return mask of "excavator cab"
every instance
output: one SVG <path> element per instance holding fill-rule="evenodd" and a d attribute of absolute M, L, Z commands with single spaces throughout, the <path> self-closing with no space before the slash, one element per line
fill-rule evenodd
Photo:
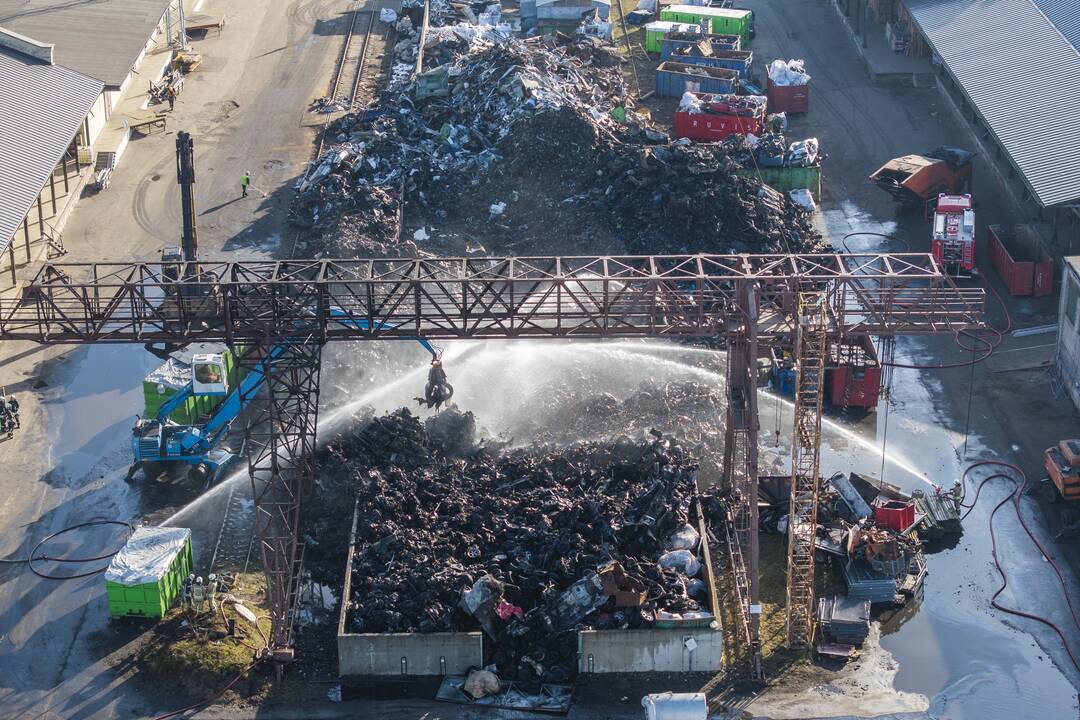
<path fill-rule="evenodd" d="M 192 366 L 192 378 L 193 394 L 197 396 L 209 395 L 214 396 L 222 396 L 227 395 L 229 391 L 227 374 L 223 355 L 218 353 L 210 354 L 197 354 L 193 356 Z"/>

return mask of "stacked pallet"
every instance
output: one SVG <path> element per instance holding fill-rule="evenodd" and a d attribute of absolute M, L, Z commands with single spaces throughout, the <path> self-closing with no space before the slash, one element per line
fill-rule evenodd
<path fill-rule="evenodd" d="M 850 560 L 843 565 L 843 575 L 848 588 L 848 598 L 854 600 L 862 600 L 874 603 L 892 603 L 896 599 L 897 591 L 896 580 L 873 569 L 867 561 L 861 558 Z"/>
<path fill-rule="evenodd" d="M 818 617 L 821 628 L 826 635 L 839 643 L 851 645 L 861 645 L 869 634 L 870 626 L 870 613 L 871 603 L 866 600 L 856 599 L 849 596 L 836 595 L 819 599 Z"/>

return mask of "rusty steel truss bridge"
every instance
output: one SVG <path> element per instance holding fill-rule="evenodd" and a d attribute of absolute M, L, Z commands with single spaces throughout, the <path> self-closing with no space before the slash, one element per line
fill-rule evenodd
<path fill-rule="evenodd" d="M 725 476 L 732 498 L 727 525 L 728 555 L 746 648 L 750 650 L 753 675 L 760 675 L 757 515 L 757 405 L 754 378 L 759 342 L 795 342 L 801 298 L 810 292 L 820 299 L 820 321 L 829 340 L 864 334 L 890 338 L 904 334 L 951 333 L 982 326 L 984 291 L 957 287 L 929 254 L 817 254 L 813 255 L 718 255 L 315 260 L 222 262 L 57 264 L 44 266 L 17 298 L 0 300 L 0 342 L 22 340 L 48 344 L 221 342 L 250 348 L 240 363 L 267 369 L 267 384 L 246 414 L 245 445 L 257 510 L 256 529 L 267 579 L 273 627 L 269 643 L 276 660 L 290 660 L 300 562 L 299 509 L 313 479 L 321 351 L 326 342 L 426 338 L 431 340 L 531 338 L 724 337 L 729 351 Z"/>

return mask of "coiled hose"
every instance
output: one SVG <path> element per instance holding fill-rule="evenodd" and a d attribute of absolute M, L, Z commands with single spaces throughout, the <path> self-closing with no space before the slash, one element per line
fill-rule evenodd
<path fill-rule="evenodd" d="M 26 558 L 14 558 L 0 559 L 1 564 L 27 564 L 30 570 L 36 575 L 42 578 L 52 580 L 69 580 L 87 577 L 105 571 L 105 567 L 70 575 L 54 575 L 45 573 L 34 567 L 34 562 L 79 563 L 90 563 L 110 559 L 118 553 L 119 549 L 99 556 L 80 558 L 59 558 L 37 553 L 39 549 L 47 543 L 64 534 L 86 527 L 109 525 L 119 525 L 128 528 L 128 536 L 134 532 L 134 526 L 127 522 L 116 520 L 95 520 L 81 523 L 64 528 L 47 536 L 36 544 Z"/>
<path fill-rule="evenodd" d="M 969 465 L 961 476 L 962 491 L 960 505 L 967 509 L 962 518 L 966 518 L 975 507 L 984 486 L 993 480 L 1004 479 L 1013 483 L 1013 491 L 996 504 L 990 513 L 988 522 L 991 541 L 993 561 L 1003 583 L 992 596 L 990 602 L 993 607 L 1005 613 L 1035 621 L 1052 629 L 1059 637 L 1065 650 L 1077 671 L 1080 672 L 1080 662 L 1070 647 L 1062 629 L 1050 619 L 1025 610 L 1005 606 L 998 599 L 1008 585 L 1008 577 L 998 555 L 994 521 L 995 515 L 1007 503 L 1011 502 L 1019 523 L 1031 541 L 1049 563 L 1057 577 L 1075 626 L 1080 632 L 1080 619 L 1074 606 L 1062 571 L 1057 562 L 1046 550 L 1025 521 L 1020 508 L 1020 500 L 1028 484 L 1026 474 L 1017 465 L 999 460 L 982 460 Z M 965 503 L 967 492 L 967 480 L 972 471 L 981 467 L 1002 468 L 979 481 L 974 497 L 970 503 Z"/>

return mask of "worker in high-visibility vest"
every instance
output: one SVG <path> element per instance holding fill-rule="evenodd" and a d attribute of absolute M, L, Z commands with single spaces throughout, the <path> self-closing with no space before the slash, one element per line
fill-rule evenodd
<path fill-rule="evenodd" d="M 193 608 L 196 613 L 202 613 L 204 609 L 204 604 L 206 601 L 206 588 L 204 585 L 203 577 L 198 576 L 192 589 L 192 602 Z"/>
<path fill-rule="evenodd" d="M 212 614 L 217 612 L 216 596 L 219 588 L 219 583 L 216 574 L 212 573 L 208 576 L 207 591 L 207 595 L 210 611 Z"/>
<path fill-rule="evenodd" d="M 186 612 L 192 609 L 192 592 L 196 576 L 192 572 L 183 582 L 181 588 L 181 609 Z"/>

